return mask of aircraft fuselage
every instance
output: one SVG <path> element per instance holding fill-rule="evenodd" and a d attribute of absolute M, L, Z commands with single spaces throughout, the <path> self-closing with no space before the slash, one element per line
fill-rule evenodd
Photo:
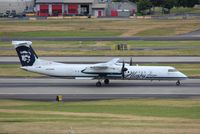
<path fill-rule="evenodd" d="M 57 65 L 47 65 L 41 66 L 43 65 L 36 66 L 20 67 L 23 69 L 29 71 L 47 75 L 57 77 L 69 77 L 73 78 L 80 77 L 90 77 L 94 79 L 103 78 L 105 77 L 111 79 L 121 79 L 121 65 L 119 64 L 112 68 L 107 69 L 102 71 L 103 70 L 93 70 L 93 69 L 89 67 L 93 65 L 91 64 L 64 64 L 60 63 Z M 173 68 L 174 67 L 162 66 L 132 66 L 126 65 L 124 66 L 128 69 L 125 72 L 124 79 L 133 80 L 182 80 L 187 78 L 187 76 Z"/>

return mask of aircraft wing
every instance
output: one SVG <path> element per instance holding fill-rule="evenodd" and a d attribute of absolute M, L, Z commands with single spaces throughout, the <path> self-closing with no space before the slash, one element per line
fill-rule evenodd
<path fill-rule="evenodd" d="M 119 58 L 115 58 L 105 63 L 100 63 L 92 65 L 87 67 L 83 70 L 82 71 L 83 73 L 90 74 L 114 74 L 112 73 L 116 74 L 120 74 L 121 72 L 121 66 L 117 66 L 116 64 L 119 60 Z"/>
<path fill-rule="evenodd" d="M 118 62 L 119 62 L 120 58 L 115 58 L 107 62 L 107 64 L 114 64 Z"/>
<path fill-rule="evenodd" d="M 95 64 L 89 67 L 92 69 L 98 69 L 96 70 L 103 69 L 107 69 L 113 67 L 111 66 L 115 64 L 121 59 L 119 58 L 115 58 L 105 63 L 101 63 Z"/>

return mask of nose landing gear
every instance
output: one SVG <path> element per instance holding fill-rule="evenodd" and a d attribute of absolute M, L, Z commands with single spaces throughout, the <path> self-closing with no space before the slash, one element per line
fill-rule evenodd
<path fill-rule="evenodd" d="M 99 82 L 96 82 L 96 86 L 99 87 L 101 87 L 102 86 L 101 81 L 97 81 Z"/>
<path fill-rule="evenodd" d="M 178 86 L 180 86 L 180 84 L 181 84 L 179 80 L 176 82 L 177 87 Z"/>

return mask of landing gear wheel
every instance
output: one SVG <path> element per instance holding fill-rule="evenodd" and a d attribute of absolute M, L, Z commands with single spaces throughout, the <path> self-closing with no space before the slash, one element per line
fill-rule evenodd
<path fill-rule="evenodd" d="M 109 79 L 105 79 L 104 82 L 104 84 L 109 84 Z"/>
<path fill-rule="evenodd" d="M 96 81 L 96 86 L 98 87 L 102 87 L 100 86 L 102 85 L 100 81 L 98 81 L 97 83 Z"/>
<path fill-rule="evenodd" d="M 177 87 L 178 86 L 181 84 L 179 80 L 176 82 Z"/>

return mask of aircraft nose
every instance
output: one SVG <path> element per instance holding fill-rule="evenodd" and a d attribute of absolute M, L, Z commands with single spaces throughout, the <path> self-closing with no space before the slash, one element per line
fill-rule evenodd
<path fill-rule="evenodd" d="M 184 74 L 180 72 L 179 72 L 181 77 L 184 79 L 188 79 L 188 77 Z"/>

